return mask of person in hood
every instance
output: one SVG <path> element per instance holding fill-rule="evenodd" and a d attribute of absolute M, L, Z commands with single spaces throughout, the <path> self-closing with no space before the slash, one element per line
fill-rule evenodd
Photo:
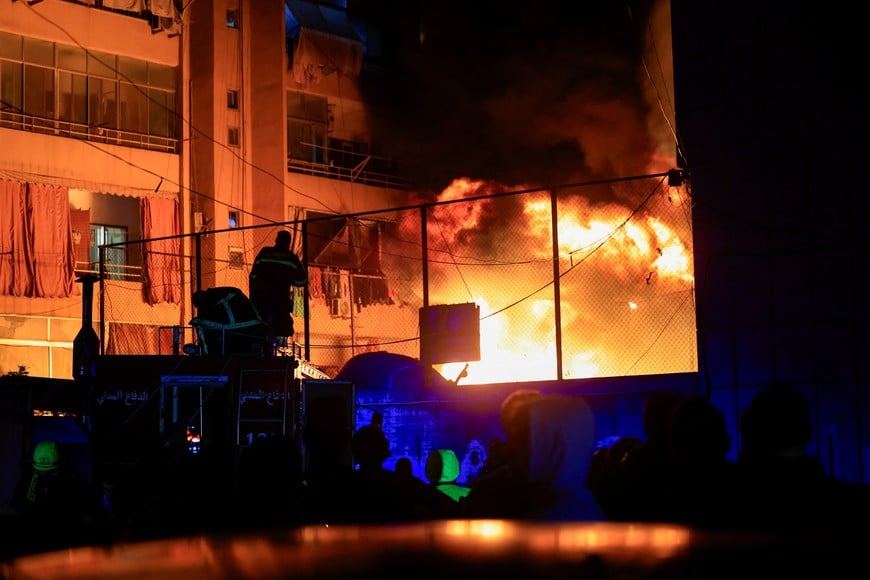
<path fill-rule="evenodd" d="M 550 395 L 532 404 L 529 409 L 529 450 L 528 477 L 531 487 L 538 491 L 526 517 L 542 521 L 600 521 L 606 519 L 603 512 L 586 484 L 587 477 L 595 447 L 595 427 L 593 414 L 583 398 Z"/>
<path fill-rule="evenodd" d="M 588 472 L 595 447 L 593 413 L 581 398 L 550 395 L 526 397 L 522 403 L 514 405 L 511 411 L 511 430 L 506 442 L 507 448 L 505 463 L 493 471 L 481 476 L 472 486 L 464 501 L 463 516 L 471 518 L 498 518 L 540 521 L 600 521 L 606 518 L 586 484 Z"/>

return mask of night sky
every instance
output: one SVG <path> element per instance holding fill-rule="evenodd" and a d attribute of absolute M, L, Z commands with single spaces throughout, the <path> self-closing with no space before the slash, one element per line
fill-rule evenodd
<path fill-rule="evenodd" d="M 377 113 L 377 141 L 395 155 L 416 189 L 438 192 L 457 177 L 492 180 L 508 186 L 553 185 L 602 178 L 608 179 L 650 173 L 650 160 L 657 147 L 649 119 L 659 106 L 650 104 L 650 88 L 642 62 L 654 0 L 559 2 L 554 0 L 506 2 L 452 0 L 348 0 L 349 13 L 384 31 L 379 48 L 370 39 L 370 57 L 392 75 L 362 74 L 364 97 Z M 648 61 L 655 74 L 660 64 Z"/>

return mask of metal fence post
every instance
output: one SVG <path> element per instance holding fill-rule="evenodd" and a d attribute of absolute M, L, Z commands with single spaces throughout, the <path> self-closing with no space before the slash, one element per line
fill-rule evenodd
<path fill-rule="evenodd" d="M 556 374 L 557 380 L 563 380 L 562 328 L 561 322 L 560 283 L 560 263 L 559 248 L 558 225 L 558 208 L 556 190 L 550 189 L 552 236 L 554 304 Z"/>

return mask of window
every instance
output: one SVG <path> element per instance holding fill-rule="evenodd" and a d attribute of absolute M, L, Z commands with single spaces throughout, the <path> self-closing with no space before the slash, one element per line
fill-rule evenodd
<path fill-rule="evenodd" d="M 30 64 L 24 64 L 24 113 L 38 117 L 49 119 L 54 118 L 54 73 L 52 69 Z"/>
<path fill-rule="evenodd" d="M 85 49 L 71 46 L 58 44 L 56 45 L 57 57 L 57 68 L 63 70 L 81 73 L 87 73 L 87 54 Z"/>
<path fill-rule="evenodd" d="M 116 93 L 117 89 L 117 83 L 113 80 L 90 77 L 88 79 L 88 123 L 91 127 L 98 128 L 117 128 L 117 97 Z"/>
<path fill-rule="evenodd" d="M 23 40 L 23 61 L 31 63 L 51 67 L 55 66 L 54 53 L 54 46 L 52 42 L 25 37 Z"/>
<path fill-rule="evenodd" d="M 87 124 L 87 100 L 87 79 L 86 75 L 63 71 L 58 72 L 58 93 L 59 97 L 58 108 L 58 116 L 60 120 L 83 124 Z"/>
<path fill-rule="evenodd" d="M 231 146 L 238 147 L 240 142 L 240 136 L 238 127 L 228 127 L 228 144 Z"/>
<path fill-rule="evenodd" d="M 148 62 L 148 84 L 153 87 L 175 90 L 177 85 L 177 72 L 174 67 Z"/>
<path fill-rule="evenodd" d="M 352 294 L 355 306 L 364 307 L 373 304 L 390 304 L 391 300 L 386 278 L 380 264 L 380 244 L 381 232 L 387 224 L 376 220 L 352 219 L 314 212 L 307 212 L 307 237 L 309 266 L 322 269 L 322 289 L 332 316 L 345 317 L 352 307 L 348 300 Z M 347 284 L 352 288 L 351 293 L 344 291 Z"/>
<path fill-rule="evenodd" d="M 239 108 L 238 95 L 238 90 L 227 90 L 227 107 L 230 109 L 236 110 Z"/>
<path fill-rule="evenodd" d="M 303 93 L 295 92 L 290 91 L 287 96 L 288 117 L 302 119 L 325 124 L 328 122 L 328 102 L 326 98 Z"/>
<path fill-rule="evenodd" d="M 0 101 L 0 110 L 9 111 L 15 113 L 21 113 L 23 110 L 23 64 L 16 62 L 4 61 L 0 60 Z"/>
<path fill-rule="evenodd" d="M 76 46 L 56 43 L 0 32 L 0 110 L 34 117 L 29 127 L 75 132 L 80 128 L 54 122 L 58 120 L 92 127 L 91 135 L 106 137 L 105 129 L 116 129 L 172 139 L 177 137 L 176 102 L 177 68 L 134 58 L 87 50 Z M 16 128 L 22 128 L 21 120 L 16 116 Z"/>
<path fill-rule="evenodd" d="M 328 100 L 324 98 L 291 91 L 287 93 L 287 112 L 288 155 L 290 159 L 323 164 L 327 163 L 326 147 L 328 128 Z"/>
<path fill-rule="evenodd" d="M 118 56 L 119 91 L 119 129 L 144 134 L 149 132 L 149 104 L 146 84 L 148 66 L 146 62 L 136 59 Z"/>
<path fill-rule="evenodd" d="M 87 51 L 87 71 L 90 76 L 97 76 L 114 80 L 117 76 L 117 64 L 115 55 L 104 53 L 97 51 Z"/>
<path fill-rule="evenodd" d="M 57 119 L 82 124 L 87 124 L 87 55 L 84 49 L 65 45 L 56 45 L 57 67 L 57 84 L 58 102 Z"/>
<path fill-rule="evenodd" d="M 238 10 L 226 10 L 226 25 L 228 28 L 239 29 L 239 14 Z"/>
<path fill-rule="evenodd" d="M 148 133 L 152 135 L 166 137 L 174 137 L 176 134 L 175 93 L 157 89 L 148 89 L 148 106 L 149 114 Z"/>
<path fill-rule="evenodd" d="M 143 85 L 148 83 L 148 63 L 142 60 L 126 57 L 119 56 L 117 59 L 119 78 L 127 82 L 139 85 Z"/>
<path fill-rule="evenodd" d="M 0 32 L 0 58 L 6 58 L 14 60 L 22 60 L 22 44 L 23 40 L 21 36 L 4 32 Z"/>
<path fill-rule="evenodd" d="M 228 211 L 228 224 L 229 228 L 234 228 L 239 227 L 239 215 L 237 211 Z"/>
<path fill-rule="evenodd" d="M 127 231 L 126 227 L 90 224 L 90 259 L 93 269 L 98 271 L 100 263 L 100 246 L 108 244 L 122 243 L 127 241 Z M 119 280 L 127 278 L 127 251 L 126 246 L 105 248 L 105 260 L 106 274 L 109 279 Z"/>
<path fill-rule="evenodd" d="M 333 217 L 315 212 L 308 212 L 308 251 L 312 263 L 317 265 L 347 269 L 372 274 L 381 274 L 380 255 L 380 237 L 383 224 L 377 220 L 350 219 L 342 217 Z"/>
<path fill-rule="evenodd" d="M 132 84 L 125 82 L 119 82 L 119 100 L 120 104 L 119 117 L 119 129 L 139 133 L 147 133 L 149 125 L 147 94 L 140 88 Z"/>

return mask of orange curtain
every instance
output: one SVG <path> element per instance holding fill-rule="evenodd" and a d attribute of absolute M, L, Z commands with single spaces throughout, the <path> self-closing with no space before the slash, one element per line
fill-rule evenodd
<path fill-rule="evenodd" d="M 26 183 L 14 181 L 0 180 L 0 294 L 16 296 L 29 296 L 32 288 L 33 273 L 32 249 L 28 242 L 32 234 L 27 228 L 29 221 L 26 217 L 29 211 Z"/>
<path fill-rule="evenodd" d="M 71 228 L 67 187 L 0 180 L 0 293 L 8 295 L 34 297 L 68 297 L 75 292 L 75 258 Z"/>
<path fill-rule="evenodd" d="M 106 355 L 146 355 L 171 354 L 173 345 L 172 340 L 172 332 L 170 328 L 163 328 L 152 325 L 110 322 L 108 326 L 108 340 L 106 346 Z"/>
<path fill-rule="evenodd" d="M 141 209 L 144 238 L 149 241 L 144 243 L 144 278 L 143 289 L 145 302 L 152 305 L 163 302 L 177 304 L 181 302 L 180 241 L 178 237 L 180 231 L 176 200 L 155 198 L 142 198 Z"/>
<path fill-rule="evenodd" d="M 27 184 L 32 207 L 31 220 L 34 234 L 32 240 L 34 264 L 34 297 L 67 297 L 73 294 L 75 287 L 75 253 L 72 237 L 68 188 L 61 186 L 41 184 Z"/>

